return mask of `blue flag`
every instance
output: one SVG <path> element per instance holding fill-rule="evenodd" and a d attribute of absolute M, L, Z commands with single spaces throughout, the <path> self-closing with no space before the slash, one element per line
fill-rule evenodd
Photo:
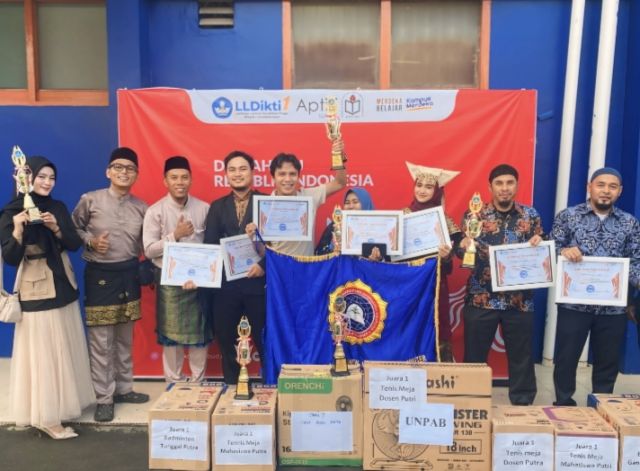
<path fill-rule="evenodd" d="M 330 364 L 333 360 L 334 344 L 332 340 L 329 321 L 330 307 L 337 296 L 345 298 L 347 324 L 344 350 L 348 359 L 365 360 L 407 360 L 422 354 L 429 360 L 435 360 L 436 331 L 434 310 L 437 281 L 437 259 L 427 259 L 422 265 L 414 266 L 403 263 L 379 263 L 352 256 L 338 256 L 316 260 L 303 261 L 267 249 L 267 308 L 263 373 L 266 384 L 275 384 L 282 364 Z"/>

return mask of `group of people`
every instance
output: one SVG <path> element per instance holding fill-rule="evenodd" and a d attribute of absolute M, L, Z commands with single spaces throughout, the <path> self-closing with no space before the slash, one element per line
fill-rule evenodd
<path fill-rule="evenodd" d="M 262 195 L 253 186 L 254 159 L 246 152 L 232 151 L 224 160 L 224 169 L 231 192 L 209 204 L 189 194 L 193 178 L 189 159 L 178 155 L 165 160 L 163 181 L 168 194 L 150 206 L 130 193 L 139 173 L 138 155 L 125 146 L 113 150 L 106 171 L 109 187 L 84 194 L 71 214 L 63 203 L 50 197 L 58 174 L 55 164 L 40 156 L 26 159 L 33 176 L 32 198 L 42 213 L 42 224 L 30 224 L 20 193 L 1 210 L 0 239 L 4 260 L 18 268 L 17 278 L 24 319 L 16 325 L 10 385 L 10 406 L 17 425 L 33 425 L 57 439 L 77 437 L 75 431 L 61 423 L 81 414 L 82 409 L 96 401 L 95 421 L 113 421 L 115 403 L 145 403 L 150 397 L 133 390 L 131 350 L 134 322 L 140 318 L 140 254 L 151 260 L 155 271 L 157 340 L 163 349 L 163 370 L 166 381 L 201 380 L 205 374 L 208 347 L 214 332 L 222 354 L 224 382 L 235 384 L 239 371 L 235 348 L 237 325 L 244 314 L 254 330 L 253 341 L 262 358 L 262 332 L 265 322 L 265 259 L 253 264 L 246 278 L 230 281 L 223 275 L 221 289 L 200 289 L 191 281 L 180 287 L 160 285 L 164 243 L 171 242 L 218 244 L 222 238 L 257 232 L 252 219 L 253 195 Z M 447 217 L 452 246 L 440 245 L 441 274 L 451 273 L 453 255 L 461 257 L 472 243 L 477 247 L 477 260 L 469 276 L 464 311 L 464 362 L 486 362 L 498 324 L 502 326 L 509 368 L 509 397 L 513 404 L 532 404 L 537 393 L 532 352 L 533 304 L 532 291 L 492 292 L 489 264 L 489 246 L 525 242 L 536 245 L 549 236 L 556 241 L 557 251 L 572 262 L 593 255 L 631 258 L 630 283 L 640 287 L 640 227 L 636 218 L 614 206 L 622 190 L 622 177 L 614 168 L 596 170 L 589 181 L 587 202 L 559 213 L 549 235 L 545 236 L 538 211 L 517 202 L 518 171 L 504 163 L 491 170 L 488 181 L 491 201 L 483 205 L 479 215 L 483 228 L 474 240 L 464 233 L 470 213 L 465 213 L 460 227 Z M 627 320 L 623 308 L 560 304 L 554 380 L 558 405 L 572 405 L 578 359 L 589 332 L 594 355 L 593 392 L 612 392 L 618 370 L 619 350 Z M 330 182 L 311 188 L 299 188 L 301 164 L 296 155 L 281 153 L 270 164 L 275 196 L 310 195 L 314 214 L 327 198 L 347 186 L 346 169 L 338 169 Z M 444 187 L 459 172 L 407 164 L 413 181 L 413 194 L 406 213 L 444 205 Z M 312 241 L 273 241 L 272 248 L 288 255 L 311 256 L 335 250 L 330 227 L 315 248 Z M 440 357 L 451 362 L 448 280 L 442 275 L 439 295 Z M 83 328 L 76 281 L 67 253 L 83 247 L 87 336 Z M 350 188 L 344 195 L 344 209 L 375 209 L 371 197 L 363 188 Z M 187 348 L 190 376 L 182 372 Z M 342 152 L 342 142 L 335 142 L 332 152 Z M 383 261 L 379 253 L 371 253 L 373 259 Z"/>

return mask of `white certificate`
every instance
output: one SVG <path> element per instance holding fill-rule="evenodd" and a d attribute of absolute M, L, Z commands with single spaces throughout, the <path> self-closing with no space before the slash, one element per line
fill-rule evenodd
<path fill-rule="evenodd" d="M 402 260 L 438 252 L 438 247 L 443 244 L 451 246 L 450 236 L 447 227 L 445 215 L 441 206 L 407 214 L 403 214 L 403 255 L 391 257 L 393 261 Z"/>
<path fill-rule="evenodd" d="M 540 288 L 553 286 L 555 267 L 555 241 L 544 241 L 534 247 L 527 243 L 501 245 L 489 247 L 492 288 L 493 292 Z"/>
<path fill-rule="evenodd" d="M 245 234 L 234 236 L 220 239 L 220 244 L 223 250 L 224 264 L 226 279 L 230 281 L 246 277 L 250 268 L 262 258 L 257 252 L 253 241 Z"/>
<path fill-rule="evenodd" d="M 556 289 L 556 303 L 562 303 L 613 306 L 625 307 L 627 303 L 628 280 L 629 274 L 629 259 L 613 257 L 584 257 L 580 263 L 569 262 L 565 257 L 559 256 L 558 263 Z"/>
<path fill-rule="evenodd" d="M 403 234 L 402 211 L 372 211 L 362 210 L 352 211 L 348 210 L 342 212 L 342 231 L 341 250 L 342 254 L 362 255 L 362 243 L 373 243 L 386 244 L 388 255 L 401 255 L 403 250 Z"/>
<path fill-rule="evenodd" d="M 299 196 L 253 196 L 253 221 L 256 225 L 261 236 L 266 241 L 311 241 L 315 216 L 311 197 Z"/>
<path fill-rule="evenodd" d="M 198 287 L 220 287 L 222 275 L 222 251 L 220 245 L 191 243 L 166 242 L 164 246 L 161 285 L 180 286 L 191 279 Z"/>

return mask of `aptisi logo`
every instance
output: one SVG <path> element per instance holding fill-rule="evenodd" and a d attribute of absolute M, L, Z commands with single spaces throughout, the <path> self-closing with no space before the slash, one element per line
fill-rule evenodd
<path fill-rule="evenodd" d="M 212 106 L 212 110 L 215 116 L 221 119 L 225 119 L 231 116 L 233 110 L 233 106 L 231 101 L 225 97 L 219 97 L 214 100 Z"/>
<path fill-rule="evenodd" d="M 358 94 L 354 93 L 350 93 L 343 96 L 343 109 L 345 117 L 352 117 L 361 116 L 363 113 L 363 108 L 362 104 L 363 102 L 362 97 Z"/>

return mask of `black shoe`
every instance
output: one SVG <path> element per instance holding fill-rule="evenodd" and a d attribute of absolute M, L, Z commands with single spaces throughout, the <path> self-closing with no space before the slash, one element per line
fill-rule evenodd
<path fill-rule="evenodd" d="M 561 401 L 557 401 L 553 402 L 553 406 L 577 406 L 577 405 L 576 401 L 572 399 L 567 399 L 569 400 Z"/>
<path fill-rule="evenodd" d="M 139 393 L 132 391 L 131 392 L 124 394 L 114 396 L 113 399 L 115 403 L 133 403 L 137 404 L 144 403 L 148 402 L 150 398 L 149 395 L 143 393 Z"/>
<path fill-rule="evenodd" d="M 94 420 L 97 422 L 111 422 L 114 418 L 114 404 L 98 404 L 95 411 L 94 416 Z"/>

